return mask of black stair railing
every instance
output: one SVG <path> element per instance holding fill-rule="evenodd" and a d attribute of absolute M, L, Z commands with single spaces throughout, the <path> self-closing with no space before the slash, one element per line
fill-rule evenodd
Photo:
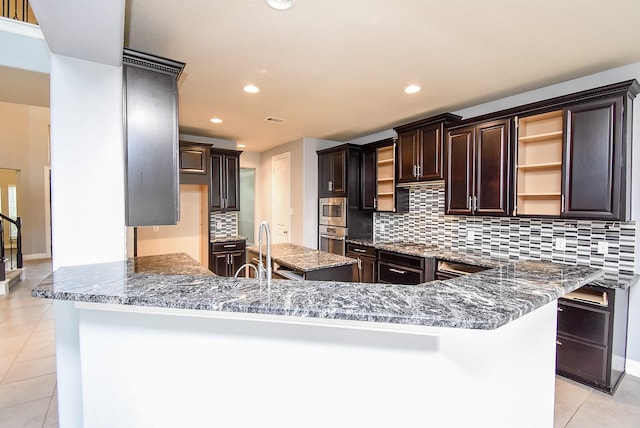
<path fill-rule="evenodd" d="M 5 215 L 0 213 L 0 281 L 4 281 L 6 278 L 6 267 L 5 262 L 9 260 L 9 265 L 10 269 L 16 268 L 20 270 L 23 266 L 22 242 L 21 233 L 22 222 L 20 217 L 13 219 Z M 14 239 L 11 235 L 11 229 L 9 226 L 9 258 L 6 257 L 5 234 L 5 221 L 15 226 L 16 230 L 15 239 L 15 250 L 14 247 Z"/>
<path fill-rule="evenodd" d="M 29 0 L 2 0 L 2 17 L 13 19 L 34 24 L 38 24 L 29 4 Z"/>

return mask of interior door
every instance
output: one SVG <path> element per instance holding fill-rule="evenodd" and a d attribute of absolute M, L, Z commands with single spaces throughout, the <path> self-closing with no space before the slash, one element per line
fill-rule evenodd
<path fill-rule="evenodd" d="M 272 222 L 271 227 L 273 243 L 291 243 L 290 232 L 291 215 L 290 192 L 290 153 L 288 152 L 272 157 Z"/>

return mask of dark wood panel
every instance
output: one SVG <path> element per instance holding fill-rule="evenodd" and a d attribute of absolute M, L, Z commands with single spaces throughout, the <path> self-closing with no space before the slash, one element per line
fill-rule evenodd
<path fill-rule="evenodd" d="M 347 191 L 346 184 L 347 186 L 347 155 L 346 150 L 341 150 L 343 151 L 336 152 L 331 155 L 331 169 L 332 193 L 346 193 Z"/>
<path fill-rule="evenodd" d="M 447 157 L 447 167 L 445 183 L 446 197 L 446 214 L 452 214 L 467 215 L 472 214 L 472 208 L 471 199 L 473 195 L 474 160 L 473 146 L 475 131 L 475 127 L 469 127 L 460 129 L 450 133 L 448 138 L 446 155 Z"/>
<path fill-rule="evenodd" d="M 607 352 L 606 347 L 594 345 L 569 338 L 559 334 L 557 338 L 556 355 L 556 365 L 558 372 L 577 376 L 597 384 L 605 385 L 607 377 Z"/>
<path fill-rule="evenodd" d="M 318 192 L 320 197 L 327 196 L 331 195 L 330 189 L 331 173 L 330 163 L 331 159 L 331 154 L 318 154 Z"/>
<path fill-rule="evenodd" d="M 209 201 L 211 210 L 218 211 L 223 209 L 223 165 L 223 155 L 218 153 L 211 153 L 211 183 L 209 187 L 210 193 L 210 199 Z"/>
<path fill-rule="evenodd" d="M 475 157 L 476 167 L 475 188 L 476 204 L 475 214 L 506 215 L 510 214 L 508 203 L 510 192 L 509 168 L 510 148 L 510 120 L 505 120 L 479 125 L 476 130 L 475 137 Z"/>
<path fill-rule="evenodd" d="M 418 129 L 418 136 L 419 148 L 418 152 L 420 157 L 418 164 L 420 167 L 420 180 L 430 180 L 443 179 L 443 124 L 439 123 L 423 127 Z"/>
<path fill-rule="evenodd" d="M 416 179 L 414 175 L 416 162 L 416 156 L 415 152 L 417 147 L 417 141 L 418 135 L 415 130 L 399 133 L 397 141 L 397 158 L 396 160 L 397 182 L 410 182 Z"/>
<path fill-rule="evenodd" d="M 601 309 L 597 307 L 590 307 L 587 305 L 580 305 L 565 301 L 559 301 L 558 306 L 558 324 L 557 329 L 559 334 L 573 337 L 577 339 L 604 346 L 608 343 L 609 321 L 609 313 L 608 309 Z"/>
<path fill-rule="evenodd" d="M 225 158 L 226 173 L 225 180 L 225 198 L 226 196 L 225 207 L 225 211 L 240 211 L 240 190 L 239 186 L 240 182 L 240 177 L 239 155 L 226 155 Z"/>
<path fill-rule="evenodd" d="M 362 151 L 361 170 L 361 209 L 371 210 L 375 209 L 377 171 L 377 157 L 375 148 L 373 148 Z"/>
<path fill-rule="evenodd" d="M 622 112 L 623 105 L 621 97 L 615 97 L 572 106 L 565 109 L 565 135 L 563 193 L 565 200 L 563 216 L 574 217 L 612 219 L 620 219 L 621 176 L 622 124 L 618 120 Z"/>

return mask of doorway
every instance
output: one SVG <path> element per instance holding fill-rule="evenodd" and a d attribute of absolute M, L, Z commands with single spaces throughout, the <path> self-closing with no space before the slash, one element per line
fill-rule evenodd
<path fill-rule="evenodd" d="M 255 209 L 255 176 L 256 172 L 255 168 L 240 168 L 240 208 L 238 222 L 238 234 L 243 237 L 247 238 L 247 245 L 253 245 L 255 240 L 254 233 Z"/>
<path fill-rule="evenodd" d="M 282 154 L 272 157 L 272 208 L 273 240 L 274 243 L 291 243 L 291 238 L 290 230 L 291 216 L 290 189 L 290 153 L 287 152 Z"/>

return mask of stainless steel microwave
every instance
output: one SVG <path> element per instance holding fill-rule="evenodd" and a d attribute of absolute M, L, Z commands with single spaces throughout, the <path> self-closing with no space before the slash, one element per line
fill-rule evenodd
<path fill-rule="evenodd" d="M 319 198 L 319 225 L 323 225 L 345 227 L 347 226 L 347 198 Z"/>

